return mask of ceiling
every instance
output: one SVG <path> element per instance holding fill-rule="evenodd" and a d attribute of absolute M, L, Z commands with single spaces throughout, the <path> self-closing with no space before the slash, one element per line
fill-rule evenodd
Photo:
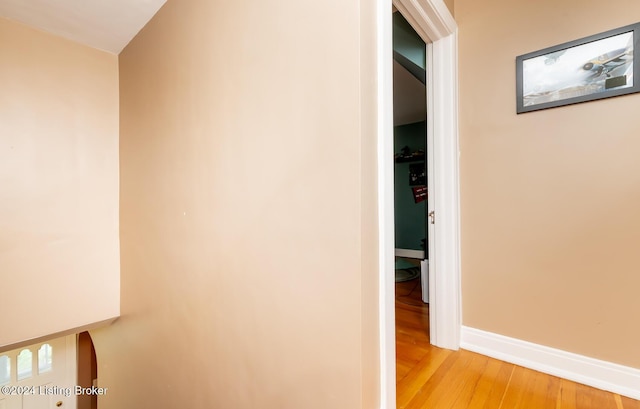
<path fill-rule="evenodd" d="M 118 54 L 157 12 L 167 0 L 0 0 L 0 17 L 4 17 L 27 25 L 95 48 Z M 394 124 L 399 125 L 421 121 L 425 119 L 426 106 L 424 85 L 394 60 Z"/>
<path fill-rule="evenodd" d="M 34 28 L 47 32 L 99 49 L 113 53 L 118 54 L 144 26 L 164 4 L 167 0 L 0 0 L 0 16 L 23 23 Z"/>
<path fill-rule="evenodd" d="M 393 75 L 394 79 L 393 86 L 394 122 L 395 126 L 424 121 L 426 118 L 426 86 L 421 82 L 400 64 L 394 60 L 393 65 Z"/>

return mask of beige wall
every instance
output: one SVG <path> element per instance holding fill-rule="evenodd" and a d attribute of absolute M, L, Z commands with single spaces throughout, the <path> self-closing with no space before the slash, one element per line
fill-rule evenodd
<path fill-rule="evenodd" d="M 455 1 L 453 0 L 443 0 L 443 1 L 451 13 L 451 14 L 455 16 Z"/>
<path fill-rule="evenodd" d="M 0 183 L 0 275 L 2 282 L 2 302 L 4 314 L 0 314 L 0 347 L 70 329 L 117 316 L 119 311 L 118 176 L 118 75 L 117 56 L 96 50 L 28 28 L 5 19 L 0 19 Z"/>
<path fill-rule="evenodd" d="M 515 56 L 636 22 L 640 15 L 640 3 L 618 0 L 605 3 L 545 0 L 533 2 L 455 0 L 455 15 L 459 25 L 460 67 L 460 110 L 463 293 L 463 321 L 465 325 L 634 367 L 640 367 L 640 327 L 635 323 L 640 310 L 638 249 L 640 245 L 640 179 L 639 94 L 520 115 L 515 114 Z"/>
<path fill-rule="evenodd" d="M 170 0 L 120 55 L 122 316 L 112 327 L 92 332 L 98 356 L 99 381 L 110 393 L 100 398 L 100 408 L 178 407 L 201 408 L 350 408 L 376 407 L 377 352 L 376 343 L 377 326 L 374 217 L 375 213 L 375 141 L 372 134 L 362 141 L 360 97 L 374 99 L 360 84 L 374 77 L 360 78 L 361 62 L 373 57 L 370 51 L 360 56 L 360 32 L 371 34 L 373 16 L 355 0 L 303 1 L 250 1 Z M 375 116 L 362 121 L 370 132 Z M 371 103 L 362 111 L 370 115 Z"/>

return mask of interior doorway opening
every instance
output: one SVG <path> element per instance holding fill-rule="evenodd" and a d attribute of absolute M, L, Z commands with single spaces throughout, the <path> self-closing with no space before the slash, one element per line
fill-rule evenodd
<path fill-rule="evenodd" d="M 428 162 L 435 180 L 428 182 L 432 199 L 429 203 L 430 237 L 437 245 L 429 251 L 429 316 L 430 342 L 435 346 L 458 350 L 460 343 L 461 311 L 460 306 L 460 274 L 458 133 L 457 102 L 457 30 L 456 23 L 442 0 L 428 0 L 417 2 L 410 0 L 393 0 L 393 4 L 426 43 L 427 131 L 434 143 L 427 147 Z M 395 261 L 393 184 L 394 180 L 393 141 L 393 67 L 389 57 L 392 53 L 392 7 L 387 0 L 377 0 L 378 22 L 377 63 L 378 83 L 378 183 L 379 245 L 381 402 L 383 407 L 396 408 L 395 305 L 395 282 L 393 273 Z"/>
<path fill-rule="evenodd" d="M 97 385 L 97 362 L 95 349 L 89 332 L 81 332 L 77 337 L 77 354 L 78 358 L 77 365 L 77 384 L 83 388 L 90 388 Z M 77 400 L 77 409 L 97 409 L 97 394 L 88 394 L 83 395 L 78 395 Z"/>
<path fill-rule="evenodd" d="M 395 247 L 395 284 L 406 282 L 402 287 L 410 287 L 413 280 L 420 284 L 421 299 L 428 304 L 428 271 L 429 233 L 427 225 L 427 217 L 429 200 L 427 154 L 428 139 L 427 135 L 426 44 L 415 31 L 401 13 L 394 9 L 393 18 L 393 119 L 394 171 L 394 225 Z"/>

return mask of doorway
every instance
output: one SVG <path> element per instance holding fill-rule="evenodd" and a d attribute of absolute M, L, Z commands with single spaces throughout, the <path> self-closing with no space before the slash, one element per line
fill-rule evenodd
<path fill-rule="evenodd" d="M 420 3 L 409 0 L 394 0 L 393 4 L 427 44 L 427 132 L 433 136 L 433 146 L 427 146 L 427 152 L 431 152 L 433 159 L 428 158 L 435 180 L 429 184 L 434 200 L 430 204 L 433 208 L 434 234 L 430 236 L 436 244 L 434 251 L 429 253 L 429 300 L 430 342 L 437 346 L 452 349 L 459 349 L 461 320 L 460 311 L 459 200 L 457 98 L 457 26 L 445 4 L 440 0 L 428 0 Z M 380 321 L 380 347 L 381 401 L 382 407 L 395 408 L 395 282 L 393 273 L 395 261 L 393 183 L 393 133 L 392 104 L 393 98 L 392 65 L 389 57 L 392 53 L 392 7 L 387 0 L 376 0 L 379 18 L 377 27 L 378 141 L 379 152 L 378 173 L 379 255 Z"/>
<path fill-rule="evenodd" d="M 395 275 L 396 287 L 399 283 L 420 284 L 421 300 L 428 303 L 428 276 L 429 230 L 427 226 L 427 215 L 429 207 L 427 158 L 426 55 L 426 44 L 413 29 L 400 12 L 394 9 L 393 18 L 393 90 L 394 202 L 395 264 Z"/>
<path fill-rule="evenodd" d="M 77 385 L 83 388 L 88 388 L 97 387 L 97 380 L 98 376 L 97 369 L 97 361 L 95 349 L 90 333 L 86 331 L 78 334 L 77 339 Z M 77 409 L 96 409 L 98 395 L 93 394 L 82 394 L 77 397 Z"/>

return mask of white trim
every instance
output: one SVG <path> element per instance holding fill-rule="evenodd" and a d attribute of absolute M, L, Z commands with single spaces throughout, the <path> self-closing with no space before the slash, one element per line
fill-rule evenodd
<path fill-rule="evenodd" d="M 430 303 L 429 313 L 430 343 L 437 339 L 437 314 L 439 303 L 435 289 L 437 265 L 436 239 L 436 225 L 432 221 L 431 217 L 428 216 L 427 228 L 428 232 L 427 237 L 428 237 L 427 244 L 429 256 L 427 274 L 422 276 L 427 282 L 426 286 L 423 285 L 423 301 Z M 427 209 L 428 215 L 435 214 L 435 188 L 436 184 L 435 169 L 436 155 L 435 157 L 434 116 L 434 92 L 427 92 L 427 149 L 426 153 L 427 157 L 427 178 L 428 186 L 431 187 L 431 197 L 427 202 Z M 425 64 L 426 68 L 426 90 L 434 90 L 433 49 L 433 43 L 427 43 Z"/>
<path fill-rule="evenodd" d="M 457 27 L 456 22 L 447 7 L 442 0 L 395 0 L 393 3 L 422 39 L 427 43 L 434 42 L 450 35 L 456 31 Z"/>
<path fill-rule="evenodd" d="M 396 363 L 395 340 L 395 275 L 394 188 L 393 105 L 393 61 L 391 0 L 377 0 L 376 15 L 377 19 L 376 64 L 378 96 L 377 103 L 377 192 L 379 240 L 378 245 L 379 299 L 380 373 L 380 404 L 382 409 L 396 409 Z"/>
<path fill-rule="evenodd" d="M 461 334 L 461 347 L 468 350 L 528 368 L 629 397 L 635 399 L 640 399 L 640 369 L 633 368 L 576 354 L 473 328 L 463 326 Z"/>
<path fill-rule="evenodd" d="M 459 348 L 461 317 L 461 300 L 460 243 L 459 220 L 460 216 L 459 193 L 458 93 L 457 26 L 446 5 L 440 0 L 396 0 L 394 4 L 416 31 L 427 43 L 427 123 L 428 143 L 433 153 L 430 181 L 429 210 L 435 212 L 435 226 L 429 226 L 430 255 L 429 259 L 430 341 L 433 345 L 454 350 Z"/>
<path fill-rule="evenodd" d="M 400 257 L 412 258 L 417 259 L 424 259 L 424 251 L 420 250 L 406 249 L 395 248 L 395 256 Z"/>
<path fill-rule="evenodd" d="M 65 380 L 68 384 L 64 386 L 74 389 L 77 384 L 77 335 L 75 334 L 65 336 L 66 351 Z M 67 397 L 65 400 L 65 408 L 76 409 L 77 405 L 77 399 L 73 393 L 72 393 L 71 397 Z"/>
<path fill-rule="evenodd" d="M 429 188 L 434 192 L 430 196 L 435 215 L 435 233 L 432 237 L 435 243 L 435 249 L 430 255 L 430 278 L 433 277 L 430 308 L 431 343 L 439 347 L 458 350 L 460 340 L 461 312 L 460 234 L 459 229 L 460 208 L 459 199 L 459 171 L 458 122 L 457 30 L 450 35 L 433 42 L 430 47 L 432 57 L 431 66 L 433 81 L 432 89 L 433 101 L 428 111 L 428 121 L 433 124 L 434 176 L 434 186 Z"/>
<path fill-rule="evenodd" d="M 458 161 L 457 27 L 453 18 L 442 0 L 393 0 L 394 4 L 422 38 L 431 43 L 431 54 L 437 63 L 430 68 L 433 86 L 427 90 L 431 115 L 428 126 L 433 125 L 435 184 L 431 186 L 432 196 L 436 198 L 436 252 L 430 254 L 429 277 L 434 279 L 430 286 L 430 326 L 434 335 L 431 341 L 434 345 L 452 349 L 459 348 L 461 319 L 460 290 L 459 178 Z M 377 72 L 378 102 L 377 106 L 378 188 L 379 258 L 380 374 L 381 408 L 395 409 L 395 325 L 393 264 L 394 244 L 393 162 L 392 75 L 392 1 L 386 0 L 376 0 L 377 26 Z"/>

